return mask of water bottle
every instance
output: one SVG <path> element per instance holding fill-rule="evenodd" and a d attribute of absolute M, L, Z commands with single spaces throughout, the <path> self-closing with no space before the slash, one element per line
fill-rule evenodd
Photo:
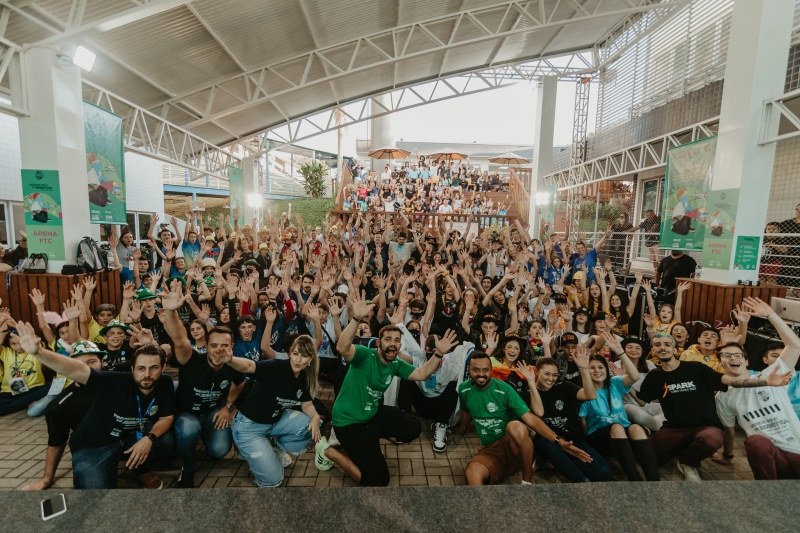
<path fill-rule="evenodd" d="M 694 275 L 694 279 L 699 280 L 701 279 L 702 273 L 702 267 L 698 264 L 696 267 Z"/>

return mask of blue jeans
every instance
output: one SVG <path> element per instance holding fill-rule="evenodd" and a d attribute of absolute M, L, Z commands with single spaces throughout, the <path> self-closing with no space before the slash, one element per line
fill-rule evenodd
<path fill-rule="evenodd" d="M 573 456 L 568 454 L 557 444 L 537 435 L 534 442 L 536 453 L 550 462 L 557 472 L 564 475 L 572 482 L 584 482 L 589 481 L 596 482 L 609 480 L 611 476 L 609 465 L 597 451 L 584 442 L 574 442 L 574 445 L 584 451 L 592 457 L 593 461 L 589 463 L 583 462 Z"/>
<path fill-rule="evenodd" d="M 278 421 L 272 424 L 262 424 L 254 422 L 239 412 L 234 419 L 232 435 L 235 443 L 247 461 L 258 485 L 262 487 L 277 487 L 282 483 L 284 475 L 284 469 L 277 454 L 266 437 L 274 437 L 278 446 L 288 452 L 298 455 L 306 450 L 311 441 L 311 434 L 308 428 L 311 420 L 309 416 L 300 411 L 286 410 Z"/>
<path fill-rule="evenodd" d="M 135 437 L 125 442 L 119 441 L 105 446 L 92 448 L 85 448 L 73 453 L 72 457 L 73 471 L 73 484 L 75 489 L 105 489 L 116 488 L 117 482 L 119 461 L 129 457 L 123 453 L 136 443 Z M 172 452 L 174 445 L 174 440 L 172 432 L 168 431 L 154 442 L 147 458 L 141 466 L 132 471 L 138 475 L 152 471 L 155 466 Z M 145 435 L 151 429 L 152 424 L 144 428 Z"/>
<path fill-rule="evenodd" d="M 36 417 L 42 415 L 46 407 L 56 396 L 47 396 L 50 387 L 46 384 L 16 395 L 9 393 L 4 393 L 0 394 L 0 417 L 17 412 L 27 408 L 27 414 L 32 417 Z"/>
<path fill-rule="evenodd" d="M 213 416 L 221 409 L 228 409 L 224 406 L 206 414 L 198 415 L 188 412 L 181 413 L 176 416 L 173 427 L 177 449 L 183 464 L 183 471 L 188 474 L 192 474 L 197 470 L 194 454 L 198 441 L 202 437 L 207 454 L 214 459 L 219 459 L 223 457 L 230 451 L 233 442 L 230 426 L 219 430 L 214 428 Z"/>

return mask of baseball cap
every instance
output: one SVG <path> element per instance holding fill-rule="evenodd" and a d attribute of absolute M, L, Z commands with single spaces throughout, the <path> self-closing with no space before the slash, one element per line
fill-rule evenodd
<path fill-rule="evenodd" d="M 107 325 L 100 329 L 100 335 L 103 336 L 111 329 L 116 327 L 124 330 L 128 333 L 131 329 L 130 326 L 116 319 L 112 319 Z"/>
<path fill-rule="evenodd" d="M 215 237 L 212 235 L 207 235 L 204 239 L 204 240 L 209 241 L 216 241 Z"/>
<path fill-rule="evenodd" d="M 636 344 L 640 346 L 644 349 L 646 348 L 645 342 L 637 337 L 633 336 L 632 336 L 625 338 L 621 343 L 622 348 L 625 349 L 626 346 L 630 344 Z"/>
<path fill-rule="evenodd" d="M 590 314 L 588 308 L 584 307 L 579 307 L 581 308 L 576 309 L 574 313 L 575 315 L 580 314 L 584 314 L 588 316 Z"/>
<path fill-rule="evenodd" d="M 73 344 L 71 348 L 70 357 L 74 357 L 82 355 L 93 354 L 104 356 L 106 356 L 107 352 L 102 350 L 94 343 L 90 341 L 80 341 Z"/>
<path fill-rule="evenodd" d="M 574 273 L 572 279 L 574 280 L 583 279 L 584 275 L 583 271 L 579 271 Z"/>
<path fill-rule="evenodd" d="M 599 311 L 593 317 L 595 321 L 600 320 L 604 320 L 607 318 L 608 314 L 602 311 Z"/>
<path fill-rule="evenodd" d="M 566 295 L 560 293 L 555 295 L 554 299 L 556 303 L 565 303 L 568 301 Z"/>
<path fill-rule="evenodd" d="M 579 344 L 579 340 L 575 334 L 570 332 L 568 332 L 561 335 L 561 345 L 575 344 L 575 345 Z"/>
<path fill-rule="evenodd" d="M 265 243 L 260 243 L 258 247 L 260 249 L 267 249 L 270 247 Z"/>
<path fill-rule="evenodd" d="M 157 297 L 157 296 L 147 289 L 143 289 L 137 293 L 136 298 L 139 302 L 140 301 L 158 298 Z"/>

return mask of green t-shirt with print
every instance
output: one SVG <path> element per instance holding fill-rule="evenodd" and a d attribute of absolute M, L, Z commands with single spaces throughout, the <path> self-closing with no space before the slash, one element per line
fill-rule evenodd
<path fill-rule="evenodd" d="M 334 426 L 344 426 L 360 423 L 366 423 L 374 417 L 377 411 L 381 398 L 391 383 L 394 376 L 399 376 L 403 379 L 407 379 L 415 367 L 398 358 L 389 364 L 384 364 L 379 357 L 377 349 L 372 349 L 362 346 L 355 346 L 355 353 L 350 362 L 350 368 L 345 377 L 342 387 L 333 407 L 332 422 Z"/>
<path fill-rule="evenodd" d="M 507 383 L 492 378 L 488 388 L 479 391 L 474 385 L 471 379 L 462 383 L 458 388 L 458 392 L 461 403 L 461 408 L 469 412 L 473 419 L 482 446 L 487 446 L 500 439 L 505 435 L 507 423 L 519 419 L 530 410 L 517 392 Z"/>

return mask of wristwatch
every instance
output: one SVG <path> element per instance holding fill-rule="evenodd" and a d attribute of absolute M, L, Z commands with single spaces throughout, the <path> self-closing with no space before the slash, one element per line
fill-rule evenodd
<path fill-rule="evenodd" d="M 158 437 L 153 433 L 151 432 L 146 435 L 154 444 L 156 442 Z"/>
<path fill-rule="evenodd" d="M 234 410 L 234 404 L 232 403 L 228 403 L 230 404 L 226 404 L 226 407 L 230 413 L 231 412 Z"/>
<path fill-rule="evenodd" d="M 434 351 L 434 356 L 440 359 L 444 358 L 442 357 L 444 356 L 440 354 L 436 351 Z"/>

